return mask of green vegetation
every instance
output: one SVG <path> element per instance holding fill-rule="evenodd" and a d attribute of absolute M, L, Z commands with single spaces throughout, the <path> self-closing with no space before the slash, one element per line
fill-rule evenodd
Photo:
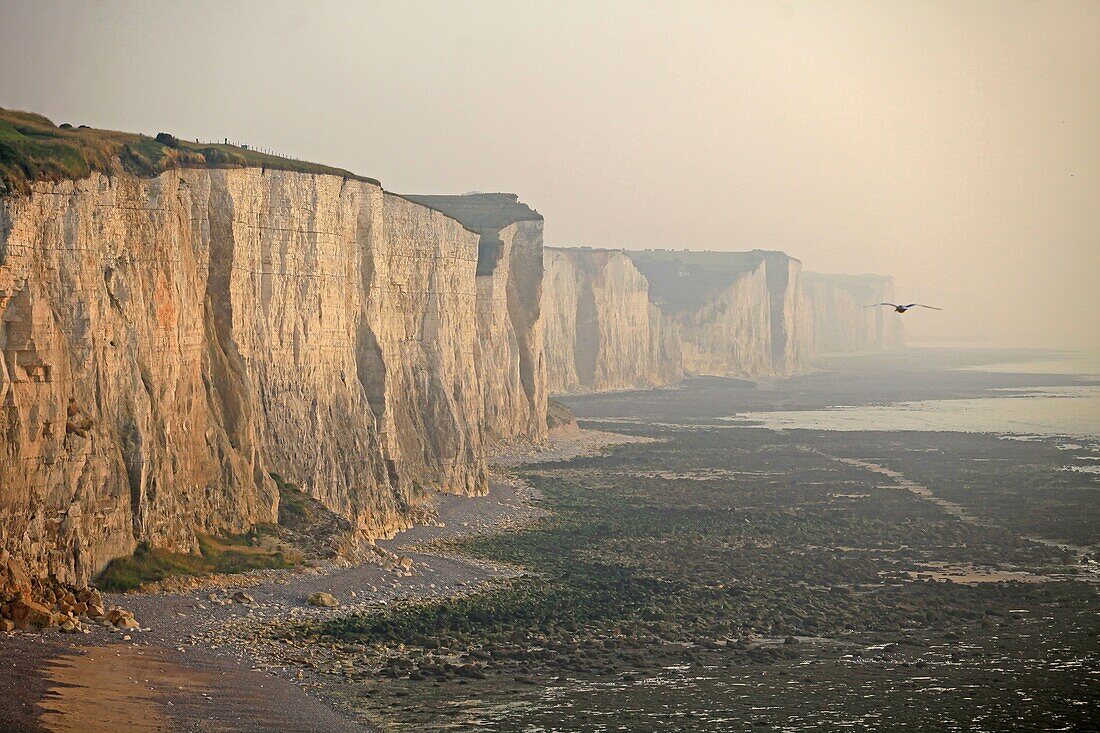
<path fill-rule="evenodd" d="M 1006 540 L 997 532 L 965 525 L 902 492 L 885 492 L 863 499 L 859 508 L 850 500 L 831 500 L 826 480 L 838 472 L 826 459 L 805 459 L 764 431 L 737 436 L 741 444 L 735 454 L 728 435 L 717 431 L 667 445 L 643 445 L 621 450 L 616 459 L 590 458 L 584 482 L 563 479 L 556 468 L 528 475 L 554 512 L 551 517 L 523 531 L 462 540 L 455 547 L 473 555 L 527 568 L 534 573 L 494 592 L 401 606 L 388 613 L 330 621 L 322 632 L 333 637 L 407 644 L 430 636 L 445 645 L 463 648 L 471 636 L 518 651 L 532 643 L 553 645 L 581 630 L 600 638 L 627 635 L 645 645 L 683 644 L 702 638 L 740 638 L 749 634 L 822 636 L 857 630 L 900 630 L 915 624 L 943 629 L 980 621 L 984 607 L 1001 589 L 920 582 L 884 582 L 884 578 L 900 579 L 931 557 L 948 562 L 1017 563 L 1031 567 L 1062 563 L 1064 554 L 1048 547 Z M 800 461 L 803 481 L 819 480 L 808 489 L 736 478 L 766 463 L 747 454 L 752 443 L 763 456 L 789 450 L 791 461 Z M 696 470 L 700 459 L 719 475 L 709 480 L 670 477 Z M 845 476 L 845 491 L 862 492 L 870 488 L 855 469 Z M 1018 604 L 1048 591 L 1041 587 L 1020 589 Z M 838 553 L 819 549 L 844 545 L 867 548 Z M 668 473 L 669 477 L 645 476 L 644 468 Z"/>
<path fill-rule="evenodd" d="M 535 210 L 519 201 L 517 194 L 503 193 L 471 193 L 462 195 L 401 195 L 406 199 L 440 212 L 459 221 L 465 227 L 480 234 L 477 270 L 477 275 L 487 275 L 493 272 L 503 253 L 503 243 L 499 235 L 500 230 L 514 223 L 522 221 L 540 221 L 544 218 Z"/>
<path fill-rule="evenodd" d="M 552 429 L 569 425 L 576 421 L 571 411 L 563 404 L 553 399 L 548 399 L 547 422 L 548 428 Z"/>
<path fill-rule="evenodd" d="M 288 482 L 279 473 L 270 473 L 279 491 L 280 499 L 278 519 L 280 526 L 295 526 L 307 523 L 313 518 L 314 510 L 309 497 L 296 486 Z"/>
<path fill-rule="evenodd" d="M 715 294 L 728 287 L 745 275 L 757 269 L 767 259 L 787 260 L 785 254 L 760 250 L 746 252 L 728 252 L 657 250 L 633 251 L 628 250 L 624 252 L 648 281 L 650 299 L 668 313 L 692 312 L 709 302 Z"/>
<path fill-rule="evenodd" d="M 199 554 L 168 551 L 142 543 L 131 556 L 112 560 L 96 580 L 96 585 L 104 591 L 121 592 L 136 589 L 145 584 L 177 576 L 199 577 L 212 574 L 226 574 L 266 568 L 286 568 L 297 564 L 299 558 L 273 546 L 267 540 L 271 535 L 270 528 L 262 527 L 245 534 L 217 538 L 207 535 L 199 535 Z"/>
<path fill-rule="evenodd" d="M 230 145 L 194 143 L 178 139 L 167 133 L 160 133 L 154 138 L 145 135 L 55 124 L 45 117 L 32 113 L 0 109 L 0 194 L 27 193 L 34 182 L 85 178 L 93 172 L 110 173 L 121 172 L 150 178 L 172 168 L 228 168 L 257 167 L 298 172 L 334 175 L 350 179 L 378 182 L 341 169 L 267 154 Z"/>
<path fill-rule="evenodd" d="M 753 428 L 684 430 L 638 425 L 631 430 L 670 441 L 627 446 L 603 456 L 532 467 L 525 472 L 551 514 L 517 531 L 445 542 L 448 549 L 526 569 L 528 574 L 465 596 L 398 603 L 374 613 L 296 625 L 276 632 L 298 649 L 340 648 L 356 669 L 341 691 L 350 705 L 398 730 L 444 730 L 459 709 L 470 727 L 498 731 L 534 729 L 604 730 L 597 723 L 611 719 L 633 730 L 646 730 L 673 709 L 695 716 L 667 730 L 702 731 L 738 730 L 760 721 L 779 727 L 807 715 L 848 720 L 876 714 L 923 729 L 949 729 L 984 714 L 997 721 L 1019 718 L 1031 725 L 1057 710 L 1061 724 L 1090 715 L 1078 705 L 1089 693 L 1071 665 L 1094 662 L 1097 598 L 1087 583 L 1073 581 L 1079 571 L 1072 553 L 1030 541 L 996 525 L 966 522 L 905 490 L 881 488 L 882 477 L 806 449 L 820 441 L 830 453 L 844 455 L 868 442 L 865 434 L 784 434 Z M 1059 582 L 961 584 L 935 581 L 927 570 L 934 563 L 1026 571 L 1059 578 Z M 1003 668 L 1021 693 L 975 692 L 976 669 Z M 944 452 L 956 439 L 940 435 L 937 443 L 911 454 L 926 465 L 955 465 Z M 925 679 L 953 693 L 949 703 L 932 711 L 916 703 Z M 894 434 L 884 434 L 872 453 L 906 449 Z M 684 395 L 646 395 L 644 399 L 679 402 Z M 1050 669 L 1035 669 L 1038 659 L 1058 659 Z M 872 701 L 860 694 L 867 684 L 877 691 Z M 807 710 L 807 695 L 823 701 Z"/>

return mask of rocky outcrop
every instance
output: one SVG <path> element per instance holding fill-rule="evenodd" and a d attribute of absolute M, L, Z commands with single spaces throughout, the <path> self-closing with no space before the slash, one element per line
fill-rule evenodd
<path fill-rule="evenodd" d="M 536 284 L 541 276 L 541 218 L 513 222 L 500 230 L 501 254 L 491 271 L 479 275 L 482 234 L 431 208 L 384 192 L 370 180 L 246 168 L 172 170 L 153 178 L 93 174 L 83 180 L 33 183 L 32 193 L 0 200 L 0 539 L 34 574 L 81 585 L 113 557 L 130 553 L 140 541 L 184 551 L 196 547 L 196 533 L 234 533 L 277 518 L 278 493 L 270 475 L 277 472 L 374 536 L 390 534 L 419 517 L 428 488 L 470 494 L 486 490 L 486 440 L 545 430 L 545 381 Z"/>
<path fill-rule="evenodd" d="M 543 217 L 508 193 L 477 193 L 461 195 L 407 195 L 407 199 L 450 216 L 479 234 L 476 291 L 478 336 L 474 346 L 474 365 L 486 385 L 484 409 L 488 435 L 495 440 L 540 439 L 547 430 L 547 377 L 540 303 L 543 285 Z"/>
<path fill-rule="evenodd" d="M 893 301 L 893 279 L 887 276 L 805 273 L 803 286 L 810 316 L 810 338 L 812 351 L 819 354 L 830 354 L 892 350 L 903 346 L 903 339 L 900 317 L 888 308 L 867 308 L 871 304 Z"/>
<path fill-rule="evenodd" d="M 801 264 L 783 253 L 759 251 L 745 252 L 629 251 L 582 248 L 547 248 L 543 306 L 551 391 L 575 392 L 638 388 L 674 384 L 685 374 L 731 376 L 789 374 L 802 366 L 808 356 L 804 324 L 808 321 L 801 289 Z"/>
<path fill-rule="evenodd" d="M 680 343 L 677 324 L 650 301 L 648 283 L 624 252 L 617 250 L 546 248 L 542 306 L 546 344 L 548 380 L 551 392 L 579 392 L 615 390 L 666 385 L 679 380 L 681 373 Z"/>
<path fill-rule="evenodd" d="M 658 306 L 679 324 L 684 373 L 699 375 L 741 376 L 790 374 L 803 366 L 807 355 L 802 326 L 806 319 L 801 288 L 801 262 L 781 252 L 755 250 L 748 252 L 703 252 L 646 250 L 626 253 L 650 284 L 651 297 Z"/>

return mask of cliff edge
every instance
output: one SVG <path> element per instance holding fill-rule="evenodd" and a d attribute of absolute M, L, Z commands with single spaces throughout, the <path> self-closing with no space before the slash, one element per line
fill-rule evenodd
<path fill-rule="evenodd" d="M 802 367 L 807 356 L 805 305 L 801 287 L 801 263 L 783 253 L 756 250 L 749 252 L 638 251 L 583 248 L 545 248 L 546 274 L 542 299 L 551 392 L 581 392 L 652 387 L 673 384 L 686 375 L 744 376 L 789 374 Z"/>
<path fill-rule="evenodd" d="M 230 169 L 178 168 L 149 177 L 92 173 L 78 180 L 34 181 L 28 193 L 0 198 L 0 506 L 0 542 L 36 574 L 82 585 L 111 559 L 132 552 L 141 541 L 178 550 L 195 550 L 199 533 L 232 534 L 277 519 L 279 498 L 272 473 L 300 487 L 374 537 L 389 535 L 425 515 L 429 490 L 474 494 L 487 491 L 486 443 L 496 436 L 545 432 L 545 399 L 535 376 L 526 392 L 518 344 L 540 335 L 537 309 L 524 314 L 522 338 L 508 331 L 516 311 L 477 273 L 480 235 L 450 216 L 386 192 L 368 179 L 247 167 Z M 501 237 L 525 255 L 507 261 L 508 280 L 541 279 L 541 239 L 516 228 Z M 522 269 L 536 251 L 539 265 L 532 273 Z"/>

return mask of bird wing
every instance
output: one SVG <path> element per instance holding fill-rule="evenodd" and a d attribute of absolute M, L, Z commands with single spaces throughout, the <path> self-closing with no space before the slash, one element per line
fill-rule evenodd
<path fill-rule="evenodd" d="M 870 307 L 889 306 L 896 308 L 898 307 L 897 305 L 892 303 L 882 302 L 883 303 L 872 304 L 864 306 L 865 308 Z"/>
<path fill-rule="evenodd" d="M 905 306 L 907 308 L 918 307 L 922 307 L 930 309 L 938 310 L 942 310 L 942 308 L 935 307 L 922 304 L 918 303 L 913 303 Z"/>

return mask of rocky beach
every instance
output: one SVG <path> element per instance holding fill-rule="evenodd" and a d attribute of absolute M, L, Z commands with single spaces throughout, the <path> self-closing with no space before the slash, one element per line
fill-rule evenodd
<path fill-rule="evenodd" d="M 546 516 L 506 533 L 457 538 L 449 546 L 470 556 L 525 568 L 526 573 L 467 596 L 393 604 L 373 614 L 291 626 L 280 633 L 296 647 L 331 644 L 352 669 L 329 676 L 331 699 L 365 723 L 394 730 L 671 730 L 682 731 L 866 729 L 1087 730 L 1096 717 L 1099 682 L 1095 477 L 1062 469 L 1095 456 L 1099 445 L 1085 438 L 946 432 L 772 430 L 725 419 L 750 410 L 808 410 L 840 393 L 847 405 L 874 405 L 910 399 L 996 399 L 1008 389 L 1022 395 L 1059 385 L 1096 385 L 1096 377 L 990 373 L 968 369 L 998 354 L 912 351 L 904 361 L 885 358 L 835 361 L 816 373 L 765 385 L 727 380 L 693 380 L 679 390 L 629 392 L 569 399 L 584 424 L 651 440 L 563 463 L 533 463 L 516 470 L 538 490 Z"/>
<path fill-rule="evenodd" d="M 738 727 L 805 731 L 847 724 L 877 730 L 898 723 L 954 730 L 998 730 L 1017 718 L 1034 730 L 1077 729 L 1095 719 L 1100 667 L 1095 653 L 1098 563 L 1093 474 L 1060 470 L 1065 463 L 1094 457 L 1098 443 L 1061 437 L 1020 439 L 979 433 L 772 430 L 725 419 L 740 412 L 814 408 L 825 394 L 845 394 L 852 405 L 911 397 L 992 397 L 1011 383 L 1023 391 L 1090 382 L 1079 377 L 987 373 L 957 367 L 991 360 L 977 352 L 959 363 L 934 353 L 921 356 L 939 377 L 898 386 L 906 368 L 889 360 L 836 363 L 809 375 L 758 386 L 734 380 L 695 380 L 681 388 L 570 398 L 585 428 L 559 427 L 546 445 L 517 444 L 494 455 L 490 493 L 483 497 L 436 496 L 434 519 L 369 548 L 366 561 L 331 559 L 295 567 L 197 579 L 175 590 L 104 595 L 104 605 L 129 609 L 139 628 L 123 629 L 84 621 L 88 633 L 16 632 L 5 639 L 0 684 L 13 691 L 0 706 L 0 722 L 15 731 L 111 731 L 127 726 L 162 731 L 558 729 L 597 732 L 608 717 L 635 730 L 725 731 Z M 1026 486 L 999 476 L 998 467 L 1035 477 L 1024 499 L 1010 498 Z M 940 704 L 920 705 L 932 693 Z"/>
<path fill-rule="evenodd" d="M 303 623 L 316 623 L 383 610 L 389 604 L 434 598 L 457 597 L 490 588 L 523 572 L 522 568 L 431 550 L 435 541 L 512 530 L 543 512 L 531 502 L 536 491 L 508 471 L 528 461 L 565 461 L 639 438 L 573 428 L 554 432 L 546 445 L 521 444 L 496 451 L 490 493 L 481 497 L 436 496 L 434 519 L 377 544 L 366 563 L 335 560 L 284 570 L 264 570 L 236 575 L 177 580 L 175 591 L 104 594 L 102 603 L 109 608 L 125 608 L 134 622 L 128 629 L 84 617 L 77 633 L 66 633 L 59 627 L 44 631 L 15 631 L 4 638 L 0 662 L 0 685 L 11 692 L 0 706 L 0 724 L 13 731 L 117 731 L 120 725 L 155 731 L 262 731 L 371 730 L 319 700 L 331 699 L 332 677 L 358 673 L 335 644 L 293 648 L 276 638 L 274 630 Z"/>

